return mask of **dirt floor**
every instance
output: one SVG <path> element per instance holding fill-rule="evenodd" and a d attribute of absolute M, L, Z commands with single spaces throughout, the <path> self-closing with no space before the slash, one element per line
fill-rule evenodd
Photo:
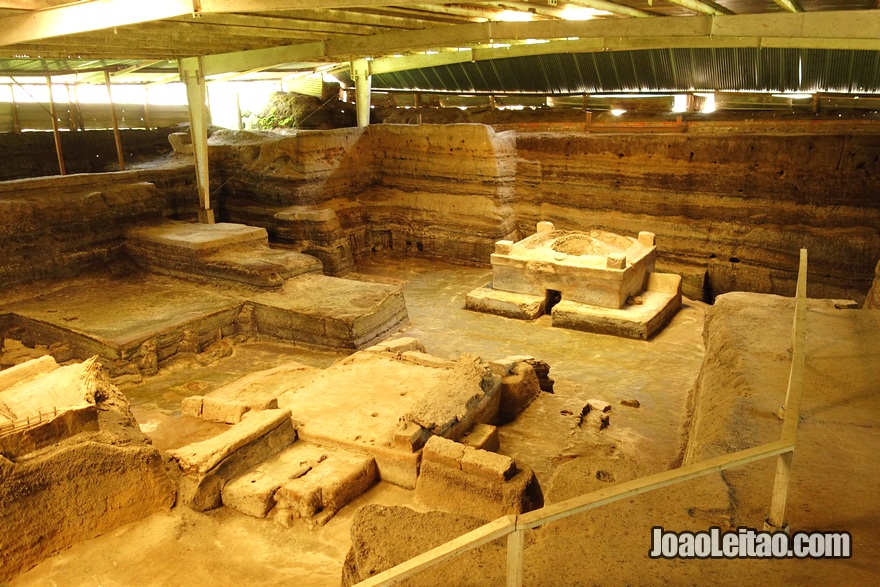
<path fill-rule="evenodd" d="M 703 326 L 707 305 L 687 300 L 667 328 L 649 342 L 551 328 L 549 315 L 530 323 L 463 310 L 466 292 L 491 281 L 491 270 L 408 258 L 383 257 L 362 264 L 351 278 L 403 285 L 411 323 L 400 334 L 417 337 L 431 354 L 452 359 L 469 352 L 489 360 L 522 353 L 549 362 L 556 394 L 543 394 L 514 422 L 500 428 L 501 451 L 533 467 L 551 502 L 602 486 L 612 475 L 618 481 L 675 467 L 682 456 L 689 394 L 699 374 L 704 355 Z M 414 507 L 413 493 L 382 482 L 341 510 L 326 526 L 310 530 L 305 523 L 288 529 L 222 509 L 200 514 L 181 507 L 77 545 L 16 578 L 9 585 L 209 585 L 274 584 L 340 585 L 343 560 L 351 542 L 348 531 L 356 508 L 367 503 Z M 705 528 L 714 516 L 729 520 L 728 488 L 715 479 L 693 487 L 687 495 L 675 489 L 656 493 L 654 499 L 619 503 L 588 522 L 583 516 L 545 531 L 558 537 L 536 545 L 526 557 L 528 584 L 658 584 L 701 583 L 706 577 L 681 561 L 654 563 L 650 575 L 632 572 L 633 553 L 647 549 L 640 524 L 617 532 L 622 520 L 634 515 L 648 525 L 668 508 L 675 512 L 667 526 Z M 346 355 L 276 343 L 256 342 L 237 346 L 232 355 L 208 366 L 181 361 L 140 382 L 122 385 L 144 432 L 163 450 L 214 435 L 224 426 L 179 416 L 182 397 L 205 393 L 246 374 L 294 360 L 323 368 Z M 577 426 L 578 411 L 591 398 L 612 403 L 610 427 L 603 429 Z M 768 336 L 789 337 L 787 326 L 768 330 Z M 622 406 L 620 400 L 639 400 L 638 408 Z M 607 558 L 588 563 L 595 549 Z M 828 580 L 837 567 L 830 566 L 820 576 Z M 857 442 L 857 431 L 846 442 Z M 795 500 L 800 508 L 812 503 Z M 618 542 L 625 546 L 614 556 Z M 694 518 L 689 508 L 703 514 Z M 850 418 L 834 411 L 835 418 Z"/>

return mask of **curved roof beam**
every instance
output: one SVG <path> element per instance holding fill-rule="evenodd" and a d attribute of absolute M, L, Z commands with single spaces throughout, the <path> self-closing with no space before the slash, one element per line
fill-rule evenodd
<path fill-rule="evenodd" d="M 797 0 L 774 0 L 775 3 L 786 10 L 793 13 L 798 12 L 802 12 L 803 10 L 800 6 Z"/>
<path fill-rule="evenodd" d="M 666 0 L 669 2 L 692 11 L 712 16 L 731 15 L 733 12 L 714 3 L 710 4 L 699 0 Z"/>
<path fill-rule="evenodd" d="M 373 7 L 386 5 L 388 0 L 92 0 L 16 14 L 0 18 L 0 46 L 31 42 L 54 37 L 94 31 L 199 13 L 256 12 L 322 8 Z M 442 3 L 442 0 L 394 0 L 396 5 L 428 4 Z"/>
<path fill-rule="evenodd" d="M 577 6 L 602 10 L 621 16 L 640 18 L 655 16 L 648 12 L 606 0 L 577 0 L 575 1 L 568 1 L 567 5 Z"/>

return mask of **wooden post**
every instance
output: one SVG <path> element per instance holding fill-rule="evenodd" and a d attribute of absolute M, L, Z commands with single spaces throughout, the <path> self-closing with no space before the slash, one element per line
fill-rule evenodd
<path fill-rule="evenodd" d="M 796 442 L 800 408 L 799 407 L 803 385 L 805 358 L 807 250 L 801 249 L 795 304 L 792 341 L 792 362 L 783 410 L 784 416 L 782 439 L 792 444 Z M 780 455 L 778 459 L 770 510 L 764 525 L 764 530 L 789 531 L 784 518 L 794 450 Z"/>
<path fill-rule="evenodd" d="M 213 121 L 211 109 L 210 93 L 209 88 L 206 81 L 205 84 L 205 95 L 206 113 L 206 117 L 207 125 L 212 125 Z M 279 88 L 283 93 L 283 85 L 279 83 Z"/>
<path fill-rule="evenodd" d="M 20 134 L 22 130 L 19 116 L 18 111 L 18 106 L 14 94 L 14 86 L 10 84 L 10 90 L 12 110 L 12 133 Z"/>
<path fill-rule="evenodd" d="M 244 127 L 243 126 L 242 113 L 240 101 L 240 94 L 237 89 L 235 95 L 235 100 L 237 116 L 237 130 L 241 131 Z"/>
<path fill-rule="evenodd" d="M 46 80 L 49 93 L 49 103 L 50 115 L 52 119 L 52 126 L 60 175 L 66 175 L 66 171 L 64 161 L 57 118 L 55 108 L 52 89 L 51 76 L 46 76 Z"/>
<path fill-rule="evenodd" d="M 207 128 L 206 88 L 203 70 L 203 58 L 198 57 L 179 59 L 180 78 L 186 86 L 190 124 L 190 130 L 192 139 L 197 185 L 200 203 L 199 212 L 199 222 L 209 224 L 215 224 L 214 212 L 211 208 L 208 159 Z"/>
<path fill-rule="evenodd" d="M 125 166 L 124 157 L 121 140 L 116 111 L 112 96 L 111 84 L 109 71 L 105 70 L 104 75 L 105 83 L 107 91 L 111 117 L 118 160 L 120 171 L 125 171 Z"/>
<path fill-rule="evenodd" d="M 149 86 L 145 86 L 144 105 L 144 122 L 145 130 L 150 130 L 151 128 L 150 112 L 149 93 Z"/>
<path fill-rule="evenodd" d="M 371 79 L 369 62 L 365 60 L 356 60 L 351 63 L 352 76 L 355 82 L 357 122 L 358 127 L 365 127 L 369 125 L 370 117 L 370 99 Z"/>
<path fill-rule="evenodd" d="M 71 87 L 69 84 L 65 84 L 66 94 L 67 92 L 68 110 L 68 129 L 71 131 L 77 131 L 77 126 L 76 115 L 75 110 L 73 106 L 73 101 L 71 97 Z"/>
<path fill-rule="evenodd" d="M 75 84 L 72 89 L 72 107 L 75 111 L 73 116 L 75 127 L 73 130 L 84 131 L 85 129 L 84 121 L 81 108 L 78 99 L 78 92 L 77 87 Z"/>
<path fill-rule="evenodd" d="M 507 587 L 522 587 L 523 581 L 524 545 L 524 530 L 516 530 L 508 535 L 507 548 Z"/>

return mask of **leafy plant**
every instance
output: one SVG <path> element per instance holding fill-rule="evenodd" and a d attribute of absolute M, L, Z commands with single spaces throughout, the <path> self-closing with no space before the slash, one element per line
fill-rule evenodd
<path fill-rule="evenodd" d="M 247 116 L 248 128 L 260 130 L 269 130 L 283 128 L 296 128 L 307 108 L 305 101 L 308 97 L 295 93 L 275 92 L 271 94 L 268 105 L 260 113 L 251 113 Z"/>

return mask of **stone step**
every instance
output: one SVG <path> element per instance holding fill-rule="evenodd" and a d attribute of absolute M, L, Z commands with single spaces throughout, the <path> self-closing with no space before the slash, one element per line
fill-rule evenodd
<path fill-rule="evenodd" d="M 221 387 L 204 396 L 195 395 L 184 399 L 181 403 L 181 411 L 183 415 L 216 422 L 234 424 L 240 421 L 246 412 L 278 408 L 277 398 L 286 391 L 298 388 L 319 374 L 321 370 L 298 362 L 291 362 L 271 369 L 254 372 Z"/>
<path fill-rule="evenodd" d="M 304 519 L 311 525 L 323 525 L 341 508 L 378 481 L 378 473 L 375 461 L 372 457 L 336 449 L 330 449 L 300 441 L 266 460 L 225 485 L 222 491 L 223 505 L 250 516 L 263 518 L 274 509 L 274 517 L 279 524 L 289 527 L 295 519 Z"/>
<path fill-rule="evenodd" d="M 265 410 L 246 413 L 241 421 L 215 437 L 168 451 L 172 458 L 178 465 L 182 473 L 180 484 L 180 500 L 196 511 L 203 511 L 221 506 L 221 490 L 226 483 L 284 449 L 297 439 L 289 410 Z"/>

